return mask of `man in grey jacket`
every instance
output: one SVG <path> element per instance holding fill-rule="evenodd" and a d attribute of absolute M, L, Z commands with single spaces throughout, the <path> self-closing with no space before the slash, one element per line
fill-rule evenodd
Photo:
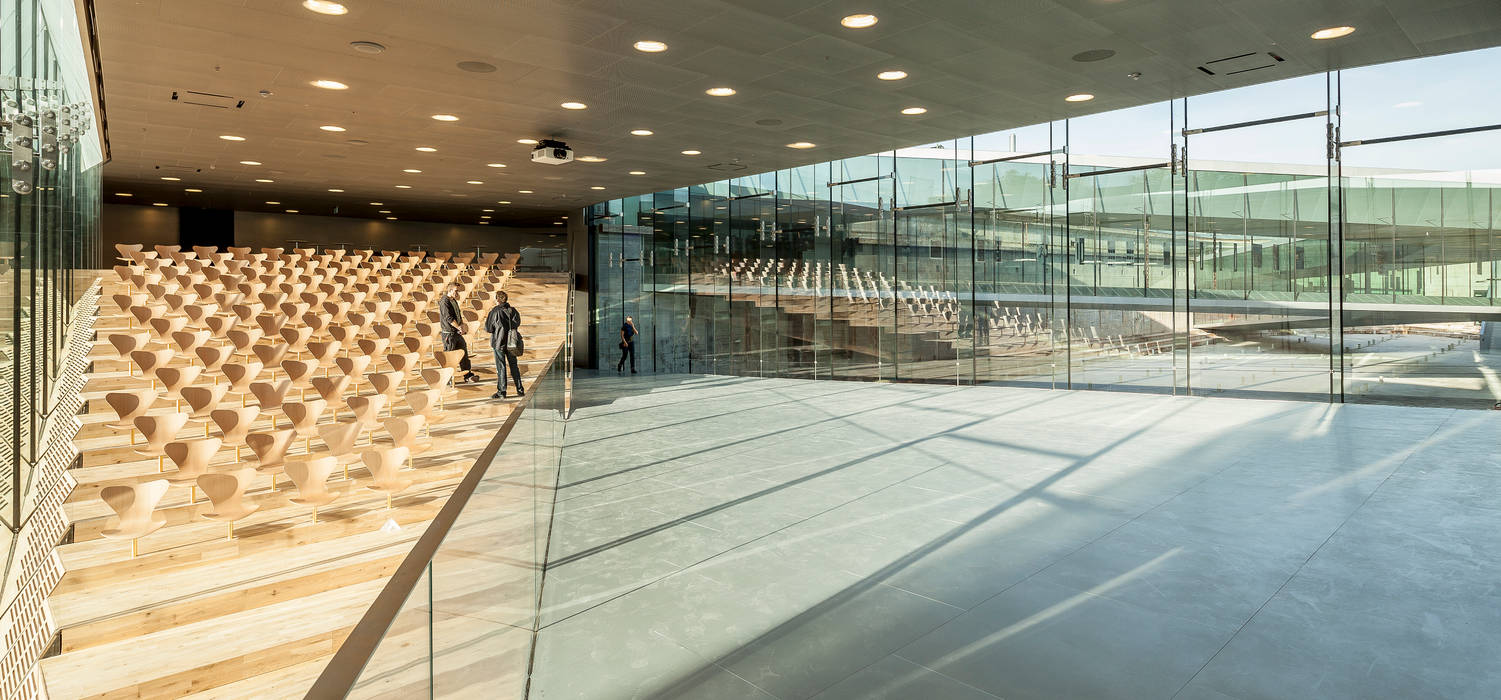
<path fill-rule="evenodd" d="M 518 396 L 524 396 L 521 375 L 516 356 L 507 351 L 507 339 L 513 331 L 518 331 L 521 321 L 519 312 L 508 303 L 508 293 L 501 291 L 497 293 L 499 304 L 490 310 L 485 321 L 485 330 L 491 334 L 491 343 L 496 359 L 498 388 L 491 398 L 507 398 L 507 368 L 513 378 Z"/>

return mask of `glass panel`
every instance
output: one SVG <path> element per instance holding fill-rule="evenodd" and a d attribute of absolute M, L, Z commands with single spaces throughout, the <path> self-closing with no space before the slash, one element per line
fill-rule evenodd
<path fill-rule="evenodd" d="M 1067 273 L 1069 381 L 1073 388 L 1173 393 L 1174 389 L 1174 344 L 1178 326 L 1174 300 L 1175 180 L 1166 164 L 1171 158 L 1172 108 L 1167 102 L 1070 120 L 1068 130 Z"/>
<path fill-rule="evenodd" d="M 829 290 L 827 297 L 831 344 L 831 374 L 834 378 L 863 380 L 888 379 L 894 376 L 895 350 L 891 343 L 894 308 L 891 299 L 892 244 L 893 156 L 885 153 L 832 162 L 829 215 L 829 258 L 820 273 L 821 287 Z"/>
<path fill-rule="evenodd" d="M 1330 124 L 1324 116 L 1189 135 L 1187 266 L 1190 285 L 1191 384 L 1195 394 L 1232 394 L 1286 398 L 1324 398 L 1330 394 L 1330 351 L 1337 346 L 1337 328 L 1332 324 L 1328 280 L 1330 245 L 1326 136 Z M 1328 111 L 1327 78 L 1321 74 L 1190 98 L 1187 107 L 1190 129 L 1212 128 L 1246 121 Z"/>
<path fill-rule="evenodd" d="M 373 699 L 430 697 L 433 673 L 432 620 L 432 586 L 433 568 L 429 566 L 415 585 L 347 696 L 352 699 Z"/>

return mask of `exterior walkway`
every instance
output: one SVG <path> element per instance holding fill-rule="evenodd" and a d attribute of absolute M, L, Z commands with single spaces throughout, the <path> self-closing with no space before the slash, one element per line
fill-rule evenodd
<path fill-rule="evenodd" d="M 679 375 L 607 376 L 577 380 L 553 528 L 532 697 L 553 698 L 1321 698 L 1423 697 L 1494 698 L 1501 687 L 1501 453 L 1501 412 L 976 387 L 970 388 Z"/>

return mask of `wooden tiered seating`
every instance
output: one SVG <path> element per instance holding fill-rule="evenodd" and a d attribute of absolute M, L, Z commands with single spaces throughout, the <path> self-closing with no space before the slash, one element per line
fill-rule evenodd
<path fill-rule="evenodd" d="M 48 602 L 61 631 L 61 654 L 44 660 L 43 670 L 51 697 L 177 697 L 221 689 L 242 696 L 298 696 L 337 647 L 517 402 L 490 401 L 491 383 L 450 386 L 454 357 L 434 362 L 437 293 L 456 281 L 464 310 L 487 311 L 501 288 L 522 311 L 529 348 L 520 363 L 530 384 L 563 343 L 567 274 L 513 274 L 516 257 L 233 248 L 121 247 L 122 264 L 105 280 L 91 374 L 83 392 L 89 405 L 76 441 L 83 457 L 66 510 L 73 524 L 73 541 L 57 549 L 67 571 Z M 475 370 L 494 378 L 494 359 L 482 338 L 470 336 Z M 107 538 L 130 539 L 130 551 Z"/>

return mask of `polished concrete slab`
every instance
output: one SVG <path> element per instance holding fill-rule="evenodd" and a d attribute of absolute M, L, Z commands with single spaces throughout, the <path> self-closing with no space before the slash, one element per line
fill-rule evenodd
<path fill-rule="evenodd" d="M 560 471 L 531 691 L 538 698 L 1251 698 L 1497 697 L 1501 680 L 1501 412 L 979 387 L 831 382 L 712 376 L 611 374 L 578 378 Z"/>

